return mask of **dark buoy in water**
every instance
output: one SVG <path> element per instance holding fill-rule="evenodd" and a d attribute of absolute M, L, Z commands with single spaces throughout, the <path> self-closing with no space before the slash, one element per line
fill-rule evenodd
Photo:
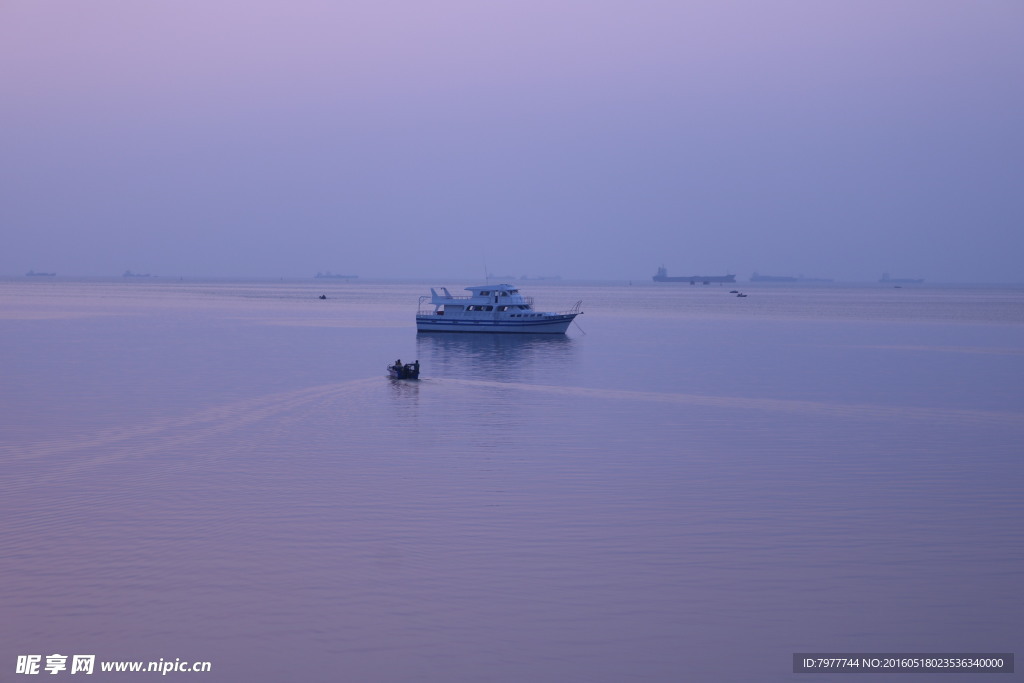
<path fill-rule="evenodd" d="M 319 297 L 320 300 L 326 300 L 327 298 L 325 294 L 321 294 Z"/>

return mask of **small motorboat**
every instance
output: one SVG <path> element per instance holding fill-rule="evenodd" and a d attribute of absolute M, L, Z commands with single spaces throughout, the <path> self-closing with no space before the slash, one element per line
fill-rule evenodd
<path fill-rule="evenodd" d="M 420 364 L 418 360 L 413 363 L 402 364 L 400 359 L 393 364 L 387 366 L 388 376 L 393 379 L 401 379 L 416 380 L 419 378 Z"/>

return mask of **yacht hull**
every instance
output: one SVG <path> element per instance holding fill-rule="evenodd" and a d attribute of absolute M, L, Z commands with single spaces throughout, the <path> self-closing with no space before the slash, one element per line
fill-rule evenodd
<path fill-rule="evenodd" d="M 527 320 L 493 320 L 446 319 L 441 315 L 417 315 L 417 332 L 472 332 L 526 334 L 564 334 L 577 314 L 544 316 L 542 318 Z"/>

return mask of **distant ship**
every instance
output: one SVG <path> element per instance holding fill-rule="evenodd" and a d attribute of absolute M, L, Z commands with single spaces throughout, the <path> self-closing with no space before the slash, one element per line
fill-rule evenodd
<path fill-rule="evenodd" d="M 130 270 L 125 270 L 121 277 L 130 278 L 147 278 L 152 276 L 148 273 L 143 274 L 141 273 L 135 273 Z"/>
<path fill-rule="evenodd" d="M 662 266 L 657 269 L 657 273 L 651 279 L 656 282 L 688 282 L 692 284 L 700 283 L 704 284 L 717 283 L 735 283 L 735 274 L 718 275 L 668 276 L 666 268 Z"/>
<path fill-rule="evenodd" d="M 314 277 L 318 279 L 354 279 L 359 276 L 353 275 L 334 274 L 327 270 L 326 272 L 318 272 Z"/>
<path fill-rule="evenodd" d="M 57 274 L 54 272 L 38 272 L 31 270 L 26 273 L 26 276 L 35 277 L 43 276 L 44 277 L 53 277 Z"/>
<path fill-rule="evenodd" d="M 801 276 L 784 276 L 762 275 L 756 272 L 750 277 L 750 282 L 773 282 L 778 283 L 787 282 L 824 283 L 832 282 L 835 280 L 828 278 L 809 278 Z"/>
<path fill-rule="evenodd" d="M 918 279 L 908 278 L 891 278 L 889 273 L 883 273 L 882 277 L 878 282 L 883 283 L 915 284 L 919 284 L 924 282 L 923 278 Z"/>

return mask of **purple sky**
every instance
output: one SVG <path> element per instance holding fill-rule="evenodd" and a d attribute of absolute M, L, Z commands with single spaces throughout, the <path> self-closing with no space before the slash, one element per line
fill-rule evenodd
<path fill-rule="evenodd" d="M 126 269 L 169 276 L 309 276 L 321 269 L 372 277 L 482 277 L 484 262 L 495 274 L 646 280 L 660 263 L 676 274 L 733 272 L 745 279 L 753 272 L 874 281 L 884 272 L 938 282 L 1024 282 L 1024 4 L 1018 0 L 655 1 L 565 0 L 282 1 L 276 0 L 6 0 L 0 4 L 0 227 L 0 276 L 48 269 L 64 275 L 116 275 Z"/>

